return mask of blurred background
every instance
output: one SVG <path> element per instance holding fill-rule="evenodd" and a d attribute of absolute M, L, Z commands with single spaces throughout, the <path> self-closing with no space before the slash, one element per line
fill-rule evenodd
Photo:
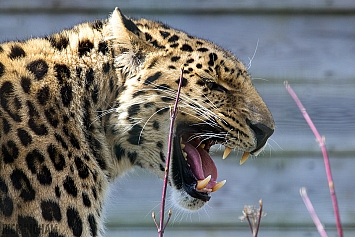
<path fill-rule="evenodd" d="M 227 179 L 226 185 L 213 195 L 206 208 L 196 213 L 185 213 L 167 203 L 168 208 L 173 207 L 172 219 L 165 233 L 166 237 L 183 236 L 252 236 L 246 222 L 239 221 L 244 205 L 256 205 L 262 197 L 267 216 L 262 219 L 259 236 L 270 237 L 275 236 L 308 237 L 319 236 L 299 194 L 300 187 L 306 187 L 310 198 L 329 236 L 336 236 L 335 223 L 322 156 L 314 136 L 284 86 L 284 80 L 288 81 L 300 98 L 321 134 L 325 137 L 330 158 L 345 236 L 355 236 L 355 46 L 355 2 L 351 0 L 236 0 L 183 0 L 179 1 L 143 0 L 106 0 L 102 1 L 86 0 L 0 0 L 0 41 L 26 39 L 30 37 L 45 36 L 82 22 L 106 18 L 116 5 L 127 15 L 138 18 L 143 17 L 160 21 L 199 37 L 210 40 L 229 50 L 247 65 L 249 65 L 254 84 L 273 114 L 277 128 L 264 152 L 258 157 L 247 161 L 243 166 L 238 165 L 242 153 L 234 152 L 226 160 L 222 160 L 221 147 L 213 151 L 219 173 L 219 180 Z M 106 208 L 107 236 L 157 236 L 151 216 L 152 211 L 159 213 L 162 182 L 153 175 L 138 169 L 114 183 Z"/>

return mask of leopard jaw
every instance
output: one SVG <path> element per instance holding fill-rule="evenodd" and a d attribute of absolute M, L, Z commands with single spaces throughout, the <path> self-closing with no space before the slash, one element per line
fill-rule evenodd
<path fill-rule="evenodd" d="M 206 178 L 197 180 L 196 189 L 199 192 L 204 192 L 210 194 L 208 193 L 214 192 L 218 190 L 223 187 L 226 182 L 226 180 L 220 181 L 221 182 L 216 182 L 214 186 L 212 187 L 206 188 L 206 187 L 209 183 L 212 177 L 211 175 L 208 175 Z M 180 138 L 180 145 L 181 151 L 186 162 L 188 161 L 188 154 L 184 150 L 186 146 L 183 142 L 182 138 Z M 205 143 L 200 143 L 197 148 L 205 149 L 206 145 Z M 193 135 L 188 139 L 186 140 L 190 140 L 193 136 Z"/>
<path fill-rule="evenodd" d="M 203 179 L 199 179 L 197 180 L 196 189 L 198 192 L 204 192 L 209 194 L 218 190 L 224 186 L 226 182 L 226 180 L 220 181 L 221 182 L 216 182 L 214 186 L 209 188 L 205 188 L 209 183 L 211 179 L 211 175 L 209 175 Z M 183 142 L 182 138 L 180 138 L 180 145 L 181 151 L 186 162 L 188 161 L 188 154 L 184 150 L 186 146 Z M 246 162 L 246 161 L 249 157 L 251 153 L 246 151 L 244 151 L 240 161 L 240 165 L 241 165 Z M 222 159 L 226 159 L 229 155 L 233 149 L 225 145 L 225 149 L 223 153 Z M 199 143 L 197 147 L 195 148 L 200 148 L 204 149 L 206 145 L 205 143 Z M 256 155 L 260 153 L 266 145 L 266 143 L 262 148 L 257 151 L 252 154 Z M 193 135 L 192 135 L 186 140 L 193 140 Z"/>

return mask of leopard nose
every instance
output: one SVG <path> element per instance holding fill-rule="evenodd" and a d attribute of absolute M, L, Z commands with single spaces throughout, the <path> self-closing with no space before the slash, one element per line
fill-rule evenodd
<path fill-rule="evenodd" d="M 252 153 L 261 149 L 266 143 L 268 138 L 273 134 L 274 131 L 275 130 L 261 123 L 257 123 L 253 124 L 248 120 L 247 119 L 247 123 L 249 126 L 254 132 L 256 138 L 257 144 L 256 148 Z"/>

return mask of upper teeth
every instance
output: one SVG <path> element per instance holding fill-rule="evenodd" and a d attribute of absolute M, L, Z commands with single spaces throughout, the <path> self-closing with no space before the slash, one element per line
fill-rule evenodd
<path fill-rule="evenodd" d="M 240 161 L 240 165 L 242 165 L 248 158 L 250 154 L 249 152 L 244 152 Z"/>
<path fill-rule="evenodd" d="M 240 161 L 240 165 L 242 165 L 248 158 L 250 154 L 250 152 L 244 152 Z M 221 158 L 226 159 L 232 150 L 232 148 L 225 146 L 225 151 L 224 149 L 223 157 Z"/>
<path fill-rule="evenodd" d="M 225 151 L 224 149 L 223 157 L 221 158 L 226 159 L 232 150 L 232 148 L 225 146 Z"/>

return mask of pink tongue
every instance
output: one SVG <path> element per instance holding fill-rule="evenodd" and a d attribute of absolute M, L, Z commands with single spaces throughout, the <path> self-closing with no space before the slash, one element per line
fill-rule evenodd
<path fill-rule="evenodd" d="M 212 159 L 208 153 L 207 151 L 200 147 L 196 148 L 192 145 L 188 143 L 184 143 L 185 145 L 184 151 L 188 154 L 187 158 L 187 162 L 190 166 L 191 171 L 193 172 L 197 179 L 201 180 L 205 179 L 208 175 L 211 175 L 211 179 L 209 183 L 206 187 L 207 188 L 211 188 L 215 186 L 217 178 L 217 169 Z"/>

